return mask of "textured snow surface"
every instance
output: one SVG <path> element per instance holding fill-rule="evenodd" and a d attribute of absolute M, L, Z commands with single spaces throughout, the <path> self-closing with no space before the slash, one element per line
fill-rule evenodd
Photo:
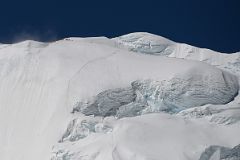
<path fill-rule="evenodd" d="M 202 49 L 183 44 L 176 43 L 159 36 L 146 33 L 133 33 L 112 39 L 104 37 L 82 38 L 70 38 L 50 43 L 44 43 L 32 41 L 26 41 L 14 44 L 0 44 L 0 160 L 7 160 L 129 160 L 157 160 L 161 159 L 168 160 L 178 159 L 183 160 L 199 159 L 202 153 L 210 146 L 221 146 L 232 148 L 240 143 L 239 135 L 240 131 L 240 99 L 239 93 L 240 53 L 228 54 L 219 53 L 206 49 Z M 217 152 L 214 157 L 219 158 Z"/>
<path fill-rule="evenodd" d="M 98 94 L 93 102 L 87 102 L 86 104 L 79 102 L 74 109 L 73 112 L 78 111 L 86 115 L 104 116 L 115 115 L 122 117 L 126 114 L 126 116 L 135 115 L 152 112 L 166 111 L 171 113 L 178 112 L 184 109 L 207 104 L 224 104 L 229 102 L 237 95 L 239 88 L 238 83 L 238 79 L 234 76 L 220 70 L 213 70 L 209 69 L 205 70 L 198 67 L 197 68 L 193 68 L 184 73 L 184 72 L 169 80 L 158 81 L 150 80 L 138 80 L 131 83 L 131 88 L 115 89 L 107 90 Z"/>
<path fill-rule="evenodd" d="M 116 43 L 116 47 L 117 46 L 121 48 L 125 48 L 131 51 L 143 53 L 148 54 L 164 55 L 168 55 L 171 53 L 175 43 L 167 39 L 166 38 L 151 34 L 142 32 L 137 32 L 139 33 L 133 33 L 121 36 L 113 39 Z"/>
<path fill-rule="evenodd" d="M 240 160 L 240 145 L 238 145 L 231 149 L 232 148 L 228 148 L 220 146 L 211 146 L 207 148 L 201 156 L 199 160 L 220 160 L 218 159 L 223 160 Z"/>
<path fill-rule="evenodd" d="M 173 115 L 160 113 L 150 114 L 129 118 L 123 118 L 119 120 L 116 120 L 110 117 L 105 119 L 105 123 L 111 124 L 113 126 L 113 131 L 105 134 L 97 133 L 94 136 L 93 134 L 83 139 L 73 142 L 60 143 L 54 147 L 53 159 L 62 155 L 57 152 L 61 151 L 66 154 L 72 155 L 70 159 L 77 160 L 83 158 L 87 160 L 97 159 L 98 160 L 127 160 L 138 159 L 143 160 L 154 159 L 158 160 L 159 158 L 168 160 L 177 159 L 199 159 L 205 149 L 213 144 L 221 146 L 231 147 L 240 143 L 239 134 L 239 125 L 223 126 L 204 121 L 186 120 L 180 117 Z"/>
<path fill-rule="evenodd" d="M 68 140 L 69 141 L 76 141 L 80 139 L 82 139 L 88 136 L 92 133 L 106 133 L 111 131 L 112 130 L 111 126 L 109 126 L 103 123 L 99 120 L 93 119 L 86 119 L 82 120 L 82 119 L 77 118 L 73 120 L 69 123 L 69 124 L 67 129 L 62 138 L 59 142 L 61 143 Z"/>
<path fill-rule="evenodd" d="M 115 46 L 139 53 L 149 54 L 156 55 L 172 57 L 179 58 L 194 60 L 198 61 L 202 61 L 218 67 L 229 71 L 239 75 L 240 73 L 240 52 L 234 53 L 232 54 L 220 53 L 207 49 L 200 48 L 188 45 L 189 44 L 180 43 L 176 43 L 162 37 L 148 33 L 136 32 L 138 33 L 133 33 L 112 39 L 116 42 Z M 157 46 L 161 46 L 162 49 L 158 50 L 156 50 L 154 46 L 156 45 Z M 150 45 L 154 43 L 155 45 Z"/>

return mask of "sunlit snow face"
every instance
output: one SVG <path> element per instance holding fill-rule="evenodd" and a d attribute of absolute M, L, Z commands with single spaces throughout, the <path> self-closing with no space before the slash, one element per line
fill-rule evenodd
<path fill-rule="evenodd" d="M 163 111 L 170 113 L 176 113 L 180 111 L 185 109 L 203 105 L 208 104 L 225 104 L 231 101 L 237 95 L 239 88 L 236 77 L 230 74 L 220 71 L 216 74 L 209 74 L 191 73 L 181 74 L 167 81 L 145 80 L 140 80 L 132 82 L 130 88 L 120 88 L 108 90 L 100 93 L 96 96 L 95 100 L 86 104 L 79 102 L 73 110 L 73 112 L 81 112 L 86 115 L 104 116 L 112 116 L 123 117 L 134 116 L 148 113 L 159 112 Z"/>
<path fill-rule="evenodd" d="M 52 150 L 58 159 L 87 159 L 94 160 L 131 159 L 158 159 L 164 155 L 166 159 L 198 159 L 203 151 L 208 147 L 215 144 L 232 147 L 240 143 L 239 138 L 239 96 L 235 97 L 238 90 L 238 54 L 229 55 L 221 54 L 204 49 L 172 43 L 161 38 L 155 42 L 156 35 L 152 38 L 144 34 L 143 38 L 132 39 L 128 44 L 132 43 L 143 52 L 159 52 L 175 58 L 130 52 L 118 46 L 116 40 L 104 38 L 72 38 L 51 43 L 41 43 L 33 41 L 27 41 L 16 44 L 6 45 L 0 45 L 0 138 L 0 159 L 7 160 L 30 160 L 34 159 L 44 160 L 49 158 Z M 169 55 L 166 51 L 173 46 L 174 52 Z M 225 70 L 229 71 L 236 75 L 229 74 Z M 211 66 L 205 63 L 217 66 Z"/>
<path fill-rule="evenodd" d="M 125 48 L 131 51 L 141 53 L 148 54 L 152 54 L 164 56 L 168 55 L 172 53 L 175 47 L 174 46 L 174 42 L 171 41 L 162 37 L 157 36 L 147 33 L 143 33 L 139 32 L 139 33 L 130 34 L 118 37 L 113 39 L 117 45 L 117 46 L 121 48 Z"/>

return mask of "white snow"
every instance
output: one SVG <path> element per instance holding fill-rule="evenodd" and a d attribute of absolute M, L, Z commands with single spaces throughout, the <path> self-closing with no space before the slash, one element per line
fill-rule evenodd
<path fill-rule="evenodd" d="M 47 160 L 51 159 L 62 160 L 75 160 L 79 159 L 90 160 L 142 160 L 177 159 L 181 160 L 192 159 L 198 159 L 203 151 L 211 145 L 218 145 L 232 148 L 240 143 L 238 136 L 240 132 L 239 121 L 240 96 L 235 97 L 239 91 L 239 53 L 228 55 L 173 42 L 162 37 L 145 33 L 135 33 L 110 40 L 106 37 L 94 38 L 70 38 L 50 43 L 46 43 L 31 41 L 26 41 L 15 44 L 0 44 L 0 160 Z M 150 90 L 155 89 L 147 104 L 154 107 L 159 107 L 158 103 L 162 100 L 169 104 L 175 105 L 182 110 L 179 114 L 156 113 L 143 115 L 137 114 L 126 115 L 124 112 L 130 107 L 125 105 L 117 114 L 121 114 L 120 119 L 113 117 L 89 117 L 79 113 L 71 113 L 78 102 L 87 104 L 96 100 L 97 95 L 105 91 L 131 87 L 131 83 L 136 81 L 143 82 L 147 80 L 158 84 L 164 82 L 163 94 L 165 98 L 155 99 L 157 91 L 162 91 L 161 86 L 151 84 Z M 191 114 L 193 109 L 200 110 L 209 104 L 215 112 L 211 116 L 205 115 L 196 118 Z M 107 98 L 118 97 L 118 93 L 113 92 L 116 96 L 103 96 L 104 102 Z M 130 111 L 138 112 L 139 108 L 132 107 Z M 173 79 L 181 79 L 181 83 L 177 81 L 173 83 Z M 227 110 L 235 105 L 236 110 Z M 122 101 L 118 99 L 117 102 L 122 105 Z M 71 125 L 75 119 L 76 123 Z M 141 54 L 135 52 L 148 53 Z"/>
<path fill-rule="evenodd" d="M 117 47 L 121 48 L 125 48 L 131 51 L 132 51 L 149 54 L 166 55 L 170 54 L 172 51 L 172 47 L 174 46 L 174 42 L 171 41 L 163 37 L 143 32 L 136 32 L 138 33 L 133 33 L 129 34 L 114 38 L 111 40 L 115 41 Z"/>
<path fill-rule="evenodd" d="M 65 153 L 73 154 L 70 159 L 81 159 L 83 156 L 85 159 L 108 160 L 130 160 L 134 159 L 147 160 L 151 159 L 155 160 L 162 159 L 167 160 L 178 159 L 187 160 L 198 159 L 203 151 L 209 146 L 213 144 L 223 146 L 232 147 L 240 143 L 238 136 L 239 134 L 239 125 L 224 126 L 208 123 L 210 122 L 205 121 L 185 120 L 174 115 L 160 113 L 158 114 L 152 114 L 144 115 L 132 118 L 126 118 L 114 121 L 110 118 L 104 121 L 112 122 L 114 128 L 112 132 L 105 134 L 98 134 L 89 136 L 74 143 L 70 143 L 58 144 L 61 146 L 55 146 L 55 150 L 59 151 L 60 148 L 64 148 Z"/>
<path fill-rule="evenodd" d="M 216 52 L 208 49 L 195 47 L 187 44 L 181 43 L 172 42 L 172 41 L 162 37 L 148 33 L 140 32 L 136 32 L 138 33 L 133 33 L 115 38 L 111 39 L 116 43 L 115 46 L 139 53 L 149 54 L 156 55 L 172 57 L 179 58 L 194 60 L 198 61 L 202 61 L 229 71 L 239 75 L 240 71 L 240 52 L 235 53 L 233 54 Z M 157 46 L 163 46 L 164 49 L 160 50 L 157 50 L 151 45 L 156 46 L 153 44 L 157 44 Z"/>

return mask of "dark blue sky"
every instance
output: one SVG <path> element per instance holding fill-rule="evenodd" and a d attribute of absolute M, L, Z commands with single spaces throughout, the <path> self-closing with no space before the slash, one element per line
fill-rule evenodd
<path fill-rule="evenodd" d="M 26 39 L 32 39 L 44 41 L 49 41 L 71 36 L 102 36 L 113 37 L 132 32 L 143 31 L 157 34 L 178 42 L 183 42 L 200 47 L 204 47 L 223 52 L 233 52 L 240 51 L 240 0 L 127 0 L 63 0 L 30 0 L 1 0 L 0 7 L 0 42 L 6 43 L 20 41 Z"/>

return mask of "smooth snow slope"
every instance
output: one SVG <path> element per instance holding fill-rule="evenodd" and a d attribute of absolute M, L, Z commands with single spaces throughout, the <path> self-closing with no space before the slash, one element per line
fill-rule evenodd
<path fill-rule="evenodd" d="M 240 131 L 240 127 L 236 125 L 226 126 L 220 126 L 204 120 L 190 120 L 185 122 L 182 117 L 160 114 L 150 114 L 137 117 L 118 120 L 112 117 L 94 119 L 97 123 L 106 121 L 106 125 L 94 125 L 95 129 L 87 129 L 86 138 L 72 142 L 67 139 L 63 142 L 59 141 L 63 136 L 68 125 L 73 119 L 79 118 L 84 120 L 90 118 L 80 114 L 70 114 L 78 102 L 92 102 L 96 95 L 104 91 L 111 89 L 130 87 L 132 82 L 137 80 L 170 81 L 174 78 L 179 77 L 198 79 L 212 77 L 206 85 L 202 87 L 202 91 L 212 86 L 216 87 L 216 93 L 229 92 L 230 98 L 221 95 L 217 98 L 222 100 L 226 97 L 226 101 L 217 101 L 216 103 L 221 105 L 232 100 L 239 90 L 238 79 L 235 75 L 226 72 L 204 63 L 195 61 L 133 53 L 119 47 L 115 40 L 104 38 L 70 38 L 52 43 L 43 43 L 32 41 L 26 41 L 16 44 L 0 45 L 0 143 L 0 159 L 7 160 L 43 160 L 53 158 L 69 160 L 81 159 L 90 160 L 103 160 L 148 159 L 159 159 L 161 155 L 166 159 L 187 159 L 185 157 L 198 158 L 208 145 L 216 144 L 229 147 L 239 144 L 238 135 Z M 176 45 L 172 42 L 162 38 L 159 43 L 163 43 L 165 47 L 169 45 Z M 79 131 L 75 130 L 74 136 L 78 136 Z M 198 93 L 198 87 L 191 92 Z M 196 107 L 188 104 L 187 108 Z M 106 127 L 111 129 L 106 131 Z M 190 137 L 189 141 L 185 139 Z M 52 148 L 57 143 L 56 147 Z"/>

